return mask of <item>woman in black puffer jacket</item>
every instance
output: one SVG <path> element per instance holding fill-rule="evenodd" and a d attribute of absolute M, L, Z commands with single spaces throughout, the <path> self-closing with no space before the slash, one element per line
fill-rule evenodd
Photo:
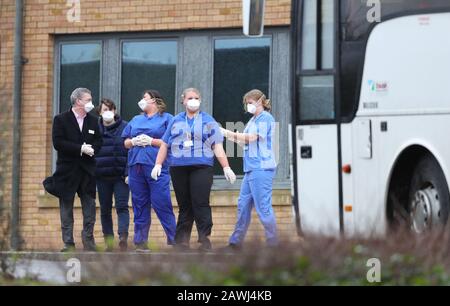
<path fill-rule="evenodd" d="M 100 204 L 102 229 L 105 241 L 107 251 L 112 251 L 114 244 L 114 236 L 112 216 L 112 210 L 113 194 L 115 201 L 115 205 L 118 218 L 118 224 L 119 246 L 121 251 L 127 251 L 127 245 L 130 215 L 128 206 L 129 196 L 129 188 L 127 184 L 127 159 L 128 151 L 124 146 L 121 136 L 123 130 L 128 123 L 122 120 L 116 113 L 116 106 L 113 101 L 106 99 L 102 99 L 98 109 L 100 116 L 99 124 L 103 139 L 103 144 L 100 151 L 95 156 L 97 164 L 96 174 L 97 188 Z"/>

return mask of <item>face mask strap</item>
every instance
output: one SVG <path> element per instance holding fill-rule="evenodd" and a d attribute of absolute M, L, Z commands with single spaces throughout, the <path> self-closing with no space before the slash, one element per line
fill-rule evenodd
<path fill-rule="evenodd" d="M 256 103 L 256 104 L 261 103 L 262 105 L 262 99 L 264 96 L 263 94 L 258 100 Z"/>
<path fill-rule="evenodd" d="M 77 99 L 77 101 L 79 101 L 78 105 L 76 106 L 79 108 L 83 108 L 84 110 L 84 105 L 82 100 L 81 99 Z"/>

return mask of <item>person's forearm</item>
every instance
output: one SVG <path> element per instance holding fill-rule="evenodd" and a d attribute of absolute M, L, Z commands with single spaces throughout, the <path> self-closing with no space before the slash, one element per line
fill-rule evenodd
<path fill-rule="evenodd" d="M 160 140 L 161 141 L 160 145 L 160 149 L 159 149 L 155 164 L 157 164 L 162 165 L 166 159 L 168 152 L 168 146 L 164 142 Z"/>
<path fill-rule="evenodd" d="M 244 142 L 237 140 L 239 139 L 235 139 L 237 138 L 232 136 L 233 132 L 229 131 L 228 130 L 228 134 L 224 137 L 228 140 L 238 144 L 242 144 Z"/>
<path fill-rule="evenodd" d="M 79 156 L 81 151 L 81 145 L 76 143 L 71 142 L 63 139 L 55 138 L 54 138 L 53 142 L 55 150 L 69 155 Z"/>
<path fill-rule="evenodd" d="M 235 142 L 241 142 L 249 144 L 247 143 L 255 142 L 258 138 L 259 137 L 255 134 L 241 133 L 237 132 L 227 131 L 226 136 L 229 139 Z"/>
<path fill-rule="evenodd" d="M 164 142 L 160 139 L 156 139 L 154 137 L 151 143 L 153 147 L 161 147 Z"/>
<path fill-rule="evenodd" d="M 222 168 L 229 167 L 229 164 L 228 159 L 225 152 L 222 144 L 216 144 L 214 147 L 214 153 Z"/>

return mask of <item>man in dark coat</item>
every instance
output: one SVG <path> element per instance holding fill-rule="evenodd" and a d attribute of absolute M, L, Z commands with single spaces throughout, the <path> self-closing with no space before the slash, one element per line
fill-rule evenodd
<path fill-rule="evenodd" d="M 52 136 L 54 148 L 57 152 L 57 159 L 56 170 L 52 178 L 52 193 L 59 198 L 62 235 L 64 245 L 63 252 L 74 250 L 75 246 L 73 235 L 73 227 L 74 223 L 73 210 L 75 194 L 78 194 L 81 201 L 83 217 L 82 241 L 85 251 L 95 251 L 96 247 L 93 233 L 95 221 L 96 209 L 95 201 L 96 195 L 96 183 L 95 179 L 96 163 L 94 156 L 100 150 L 102 143 L 102 136 L 99 130 L 98 119 L 93 115 L 89 113 L 93 108 L 91 92 L 84 88 L 76 88 L 70 96 L 72 106 L 70 110 L 54 117 Z"/>

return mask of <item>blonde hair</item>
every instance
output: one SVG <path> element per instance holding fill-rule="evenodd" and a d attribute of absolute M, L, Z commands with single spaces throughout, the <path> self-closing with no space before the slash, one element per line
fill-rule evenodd
<path fill-rule="evenodd" d="M 184 100 L 188 92 L 193 92 L 197 94 L 199 97 L 201 101 L 201 95 L 200 91 L 196 88 L 191 87 L 193 88 L 188 88 L 184 90 L 181 96 L 181 102 L 183 103 Z"/>
<path fill-rule="evenodd" d="M 247 102 L 248 99 L 253 99 L 256 101 L 261 101 L 262 107 L 263 105 L 264 110 L 269 111 L 271 110 L 271 103 L 270 99 L 267 99 L 265 94 L 261 91 L 257 89 L 253 89 L 245 94 L 243 98 L 243 101 L 244 107 Z"/>

